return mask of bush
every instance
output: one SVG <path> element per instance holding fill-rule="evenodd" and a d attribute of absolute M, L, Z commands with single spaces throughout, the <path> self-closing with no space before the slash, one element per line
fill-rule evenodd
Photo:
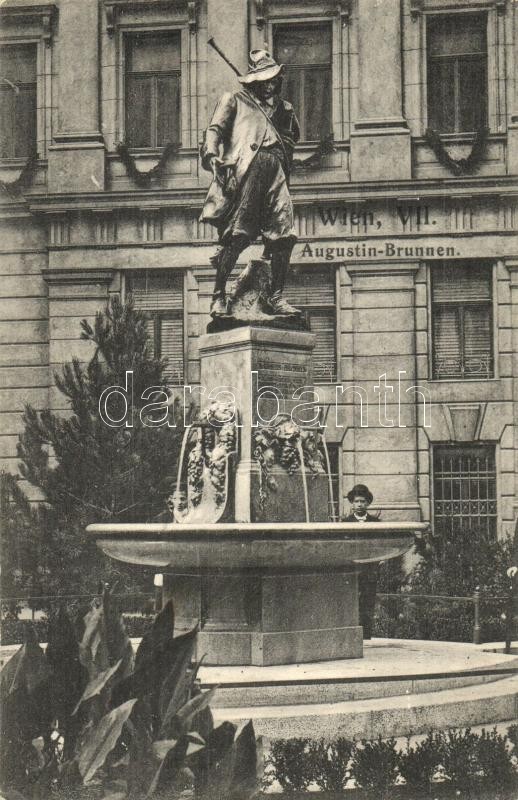
<path fill-rule="evenodd" d="M 492 785 L 497 793 L 505 795 L 506 791 L 516 782 L 517 776 L 508 747 L 509 738 L 498 734 L 496 728 L 488 732 L 483 729 L 476 743 L 476 757 L 481 776 L 481 778 L 485 778 L 488 784 Z"/>
<path fill-rule="evenodd" d="M 344 789 L 350 774 L 349 764 L 354 744 L 351 740 L 339 738 L 330 743 L 323 739 L 309 744 L 309 756 L 311 779 L 322 791 L 334 791 L 338 792 Z"/>
<path fill-rule="evenodd" d="M 43 643 L 47 641 L 48 637 L 48 619 L 46 618 L 37 620 L 33 622 L 10 618 L 6 618 L 1 621 L 0 630 L 0 639 L 2 645 L 7 645 L 20 644 L 24 642 L 27 630 L 31 628 L 35 631 L 36 637 L 38 642 Z"/>
<path fill-rule="evenodd" d="M 342 793 L 349 778 L 353 778 L 367 797 L 376 799 L 402 797 L 414 799 L 421 796 L 475 797 L 487 800 L 513 800 L 518 788 L 518 775 L 514 751 L 508 746 L 516 741 L 518 726 L 511 726 L 507 735 L 500 736 L 495 729 L 477 734 L 468 729 L 450 730 L 446 733 L 430 731 L 424 739 L 411 746 L 409 741 L 405 750 L 395 751 L 396 739 L 367 741 L 357 744 L 342 738 L 329 743 L 322 739 L 314 741 L 303 738 L 274 741 L 269 759 L 269 784 L 277 780 L 285 793 L 304 792 L 314 783 L 323 791 Z M 406 785 L 399 790 L 394 787 L 403 780 Z"/>
<path fill-rule="evenodd" d="M 292 739 L 280 739 L 272 742 L 271 750 L 266 763 L 268 771 L 272 778 L 276 779 L 285 792 L 305 791 L 313 780 L 313 770 L 309 755 L 310 740 L 306 738 L 294 738 Z"/>
<path fill-rule="evenodd" d="M 398 767 L 399 755 L 395 748 L 396 740 L 392 738 L 384 741 L 380 735 L 376 741 L 362 740 L 361 746 L 355 746 L 352 758 L 352 774 L 357 783 L 362 787 L 374 790 L 383 797 L 394 784 L 398 774 Z"/>
<path fill-rule="evenodd" d="M 518 725 L 513 723 L 507 730 L 507 738 L 512 744 L 518 756 Z"/>
<path fill-rule="evenodd" d="M 484 597 L 506 598 L 510 587 L 506 571 L 511 561 L 511 539 L 497 539 L 481 530 L 467 529 L 449 537 L 434 536 L 422 550 L 422 560 L 405 579 L 395 580 L 380 570 L 379 593 L 401 592 L 398 598 L 380 598 L 374 621 L 374 635 L 396 638 L 470 642 L 473 638 L 473 604 L 469 601 L 411 599 L 411 594 L 471 597 L 477 585 L 481 594 L 481 641 L 505 640 L 505 622 L 502 618 L 503 602 L 484 601 Z"/>
<path fill-rule="evenodd" d="M 411 747 L 408 741 L 406 751 L 400 751 L 398 767 L 400 774 L 405 780 L 406 784 L 417 790 L 429 790 L 433 779 L 442 762 L 443 740 L 443 735 L 430 731 L 425 739 Z"/>

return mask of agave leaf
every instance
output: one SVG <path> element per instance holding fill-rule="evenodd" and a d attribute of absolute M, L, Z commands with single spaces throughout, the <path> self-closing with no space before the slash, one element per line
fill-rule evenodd
<path fill-rule="evenodd" d="M 128 797 L 132 800 L 141 800 L 146 794 L 156 771 L 156 767 L 152 750 L 151 723 L 149 710 L 146 703 L 139 700 L 134 713 L 127 724 L 131 737 L 129 749 L 129 762 L 127 772 Z"/>
<path fill-rule="evenodd" d="M 96 772 L 104 763 L 107 757 L 117 743 L 124 724 L 128 719 L 137 700 L 133 699 L 107 713 L 95 726 L 90 729 L 82 745 L 77 762 L 84 784 L 92 779 Z"/>
<path fill-rule="evenodd" d="M 156 617 L 150 630 L 145 633 L 141 640 L 135 656 L 135 672 L 141 668 L 146 667 L 155 659 L 158 652 L 165 650 L 173 638 L 174 632 L 174 611 L 171 599 Z"/>
<path fill-rule="evenodd" d="M 65 758 L 70 757 L 73 753 L 80 720 L 72 719 L 73 710 L 82 692 L 87 681 L 87 674 L 80 661 L 79 648 L 73 625 L 64 607 L 61 606 L 56 617 L 50 619 L 48 642 L 45 657 L 52 670 L 52 677 L 50 681 L 50 689 L 51 703 L 53 716 L 59 720 L 59 728 L 65 739 Z"/>
<path fill-rule="evenodd" d="M 83 665 L 88 670 L 89 678 L 93 679 L 114 664 L 119 658 L 123 661 L 120 669 L 122 677 L 129 675 L 133 669 L 134 658 L 131 643 L 125 629 L 113 592 L 106 588 L 103 593 L 102 602 L 91 610 L 85 617 L 85 628 L 82 641 L 80 645 L 80 658 Z"/>
<path fill-rule="evenodd" d="M 148 698 L 153 716 L 153 722 L 157 733 L 160 726 L 159 702 L 163 684 L 166 679 L 170 678 L 167 684 L 170 692 L 174 692 L 176 676 L 183 687 L 185 678 L 179 667 L 189 661 L 189 649 L 194 646 L 197 628 L 190 632 L 174 639 L 170 636 L 156 640 L 157 649 L 153 650 L 150 644 L 146 649 L 145 653 L 138 658 L 138 667 L 135 672 L 115 687 L 112 694 L 112 702 L 117 703 L 123 702 L 131 697 Z M 167 734 L 162 738 L 168 738 Z"/>
<path fill-rule="evenodd" d="M 76 714 L 82 703 L 94 696 L 100 694 L 111 678 L 118 670 L 122 663 L 122 659 L 119 659 L 114 666 L 102 672 L 95 678 L 89 682 L 71 714 Z"/>
<path fill-rule="evenodd" d="M 104 613 L 102 605 L 92 607 L 83 620 L 85 626 L 82 640 L 79 647 L 80 657 L 81 664 L 87 669 L 90 679 L 94 678 L 99 674 L 109 668 L 110 664 L 108 648 L 104 623 Z"/>
<path fill-rule="evenodd" d="M 152 747 L 153 753 L 157 759 L 163 760 L 171 748 L 175 746 L 178 741 L 175 739 L 169 739 L 167 740 L 158 740 L 153 742 Z"/>
<path fill-rule="evenodd" d="M 28 796 L 24 794 L 13 788 L 7 787 L 2 790 L 1 800 L 29 800 Z"/>
<path fill-rule="evenodd" d="M 45 658 L 44 652 L 38 643 L 34 629 L 31 625 L 26 631 L 26 641 L 1 670 L 0 675 L 0 697 L 4 698 L 20 689 L 32 693 L 50 677 L 51 670 Z"/>
<path fill-rule="evenodd" d="M 229 797 L 238 800 L 244 800 L 253 796 L 259 789 L 259 777 L 257 745 L 252 719 L 241 729 L 234 741 L 234 750 L 233 769 Z"/>
<path fill-rule="evenodd" d="M 175 797 L 175 791 L 178 787 L 177 784 L 185 767 L 185 759 L 189 746 L 189 742 L 186 736 L 181 736 L 173 747 L 168 750 L 165 756 L 159 764 L 147 793 L 146 798 L 150 798 L 158 789 L 166 791 L 170 797 Z"/>
<path fill-rule="evenodd" d="M 189 758 L 188 763 L 192 768 L 195 776 L 195 788 L 198 795 L 203 796 L 203 793 L 209 789 L 209 778 L 214 779 L 214 771 L 219 763 L 223 761 L 227 753 L 233 744 L 236 730 L 236 726 L 228 721 L 211 730 L 206 739 L 206 747 Z"/>
<path fill-rule="evenodd" d="M 122 662 L 120 670 L 123 677 L 132 673 L 134 665 L 134 658 L 133 649 L 120 613 L 117 601 L 112 591 L 106 588 L 103 595 L 103 604 L 104 620 L 110 664 L 112 664 L 120 658 Z"/>
<path fill-rule="evenodd" d="M 192 724 L 195 718 L 204 708 L 208 706 L 215 694 L 218 687 L 215 687 L 210 690 L 197 695 L 190 700 L 181 707 L 170 721 L 166 729 L 166 734 L 174 737 L 178 737 L 188 733 L 191 729 Z"/>
<path fill-rule="evenodd" d="M 189 698 L 192 684 L 192 674 L 188 669 L 192 659 L 196 642 L 197 627 L 190 632 L 175 639 L 176 653 L 170 671 L 163 681 L 160 690 L 158 701 L 158 712 L 161 723 L 161 731 L 166 731 L 173 717 Z"/>

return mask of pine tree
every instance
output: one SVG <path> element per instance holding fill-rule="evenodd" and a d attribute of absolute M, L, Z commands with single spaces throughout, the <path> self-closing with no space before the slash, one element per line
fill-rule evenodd
<path fill-rule="evenodd" d="M 55 413 L 47 409 L 39 412 L 27 405 L 23 417 L 24 428 L 19 438 L 20 475 L 43 494 L 46 501 L 32 506 L 11 476 L 9 485 L 14 506 L 8 515 L 10 535 L 6 536 L 4 570 L 14 561 L 12 526 L 31 543 L 32 563 L 25 567 L 38 574 L 32 576 L 46 595 L 93 593 L 100 579 L 113 580 L 115 572 L 127 588 L 138 581 L 139 568 L 125 569 L 101 554 L 85 533 L 86 525 L 95 522 L 148 521 L 165 508 L 165 498 L 173 488 L 183 432 L 183 411 L 177 403 L 141 419 L 140 410 L 152 401 L 164 402 L 167 395 L 141 400 L 143 392 L 150 387 L 166 387 L 166 361 L 153 357 L 148 337 L 146 315 L 115 297 L 104 311 L 97 313 L 93 326 L 83 319 L 81 338 L 91 342 L 96 350 L 86 365 L 75 358 L 63 366 L 62 373 L 55 375 L 56 387 L 67 398 L 71 413 Z M 100 416 L 98 403 L 104 389 L 115 386 L 126 387 L 126 371 L 133 371 L 133 402 L 132 427 L 110 427 Z M 120 395 L 111 395 L 108 408 L 111 420 L 119 420 L 125 409 Z M 156 427 L 149 425 L 150 419 L 159 420 L 165 416 L 165 409 L 168 413 L 167 423 Z"/>

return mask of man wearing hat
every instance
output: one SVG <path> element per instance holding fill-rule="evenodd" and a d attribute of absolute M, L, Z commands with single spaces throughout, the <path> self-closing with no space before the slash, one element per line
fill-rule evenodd
<path fill-rule="evenodd" d="M 360 623 L 363 628 L 363 639 L 371 639 L 376 594 L 378 570 L 378 564 L 365 564 L 360 567 L 358 579 L 359 591 L 359 611 Z M 362 484 L 357 484 L 349 491 L 347 498 L 351 506 L 351 513 L 341 521 L 362 523 L 379 521 L 379 516 L 374 516 L 368 513 L 367 509 L 372 504 L 373 496 L 367 486 Z"/>
<path fill-rule="evenodd" d="M 216 225 L 221 247 L 211 260 L 217 271 L 211 309 L 211 316 L 223 316 L 230 312 L 230 302 L 226 295 L 226 283 L 241 253 L 261 234 L 265 247 L 265 257 L 270 258 L 272 266 L 272 284 L 268 311 L 273 314 L 287 314 L 300 313 L 282 298 L 291 252 L 296 241 L 292 203 L 288 188 L 288 180 L 294 146 L 299 137 L 299 126 L 292 105 L 279 97 L 283 66 L 276 63 L 266 50 L 255 50 L 250 53 L 250 67 L 246 76 L 238 77 L 243 89 L 235 93 L 225 93 L 218 102 L 201 148 L 202 166 L 214 175 L 200 219 Z"/>

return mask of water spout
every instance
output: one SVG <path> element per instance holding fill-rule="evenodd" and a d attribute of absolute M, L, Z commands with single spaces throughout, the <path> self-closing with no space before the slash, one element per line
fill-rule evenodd
<path fill-rule="evenodd" d="M 300 437 L 297 437 L 297 449 L 299 454 L 300 460 L 300 465 L 302 477 L 304 497 L 305 509 L 306 522 L 310 522 L 309 515 L 309 504 L 306 469 L 305 471 L 304 454 L 302 444 Z"/>
<path fill-rule="evenodd" d="M 325 454 L 327 475 L 328 477 L 329 495 L 331 502 L 331 518 L 333 522 L 336 522 L 335 505 L 333 489 L 331 474 L 331 468 L 329 454 L 325 437 L 326 436 L 322 436 L 323 449 Z"/>

